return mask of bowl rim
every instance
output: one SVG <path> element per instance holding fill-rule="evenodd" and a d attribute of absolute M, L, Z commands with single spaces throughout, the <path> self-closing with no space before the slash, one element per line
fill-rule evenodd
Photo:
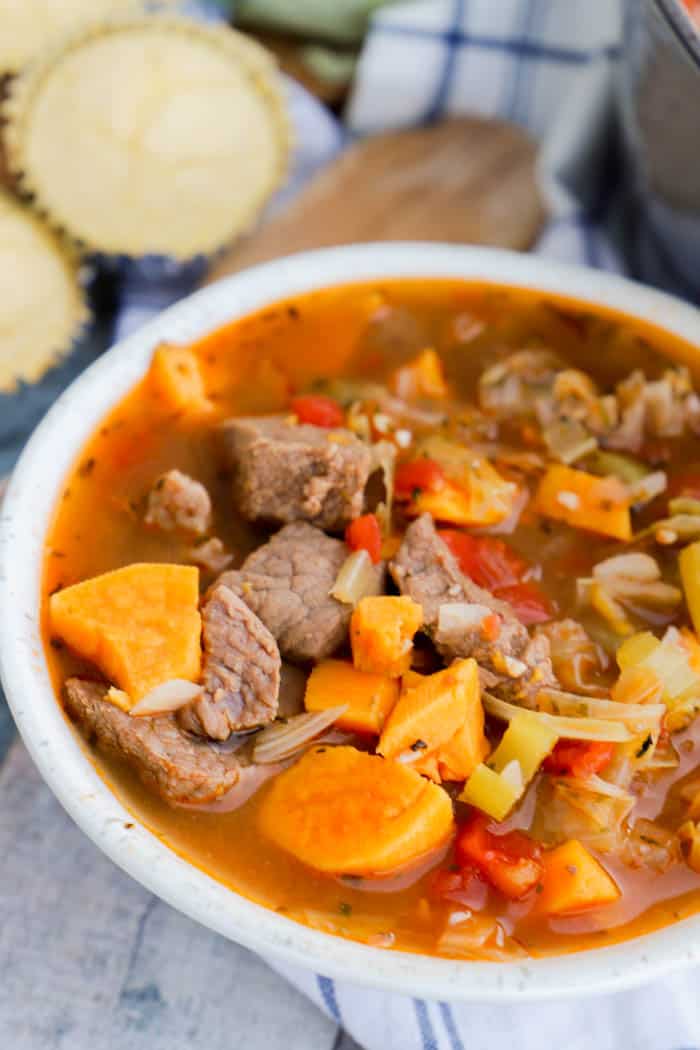
<path fill-rule="evenodd" d="M 166 902 L 211 929 L 254 950 L 349 982 L 445 1001 L 530 1001 L 627 989 L 700 960 L 700 913 L 634 940 L 572 954 L 502 963 L 460 961 L 374 948 L 305 927 L 246 898 L 187 862 L 133 817 L 97 773 L 59 708 L 51 685 L 41 643 L 39 613 L 41 556 L 45 537 L 66 473 L 99 420 L 143 375 L 156 342 L 190 340 L 258 308 L 306 291 L 367 280 L 411 277 L 480 280 L 561 295 L 624 312 L 658 325 L 691 343 L 700 344 L 700 311 L 670 296 L 609 273 L 498 249 L 441 244 L 404 242 L 367 244 L 319 250 L 282 258 L 220 280 L 177 303 L 105 353 L 67 388 L 34 431 L 10 479 L 0 520 L 0 623 L 0 676 L 21 737 L 43 777 L 74 821 L 117 865 Z"/>

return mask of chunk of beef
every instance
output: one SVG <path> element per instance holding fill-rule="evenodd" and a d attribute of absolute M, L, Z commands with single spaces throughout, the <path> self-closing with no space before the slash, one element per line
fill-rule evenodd
<path fill-rule="evenodd" d="M 239 776 L 239 762 L 235 754 L 220 752 L 214 745 L 193 739 L 180 729 L 173 714 L 154 717 L 131 717 L 104 698 L 109 687 L 102 683 L 72 678 L 66 682 L 64 693 L 67 711 L 88 738 L 94 739 L 101 750 L 125 759 L 134 767 L 143 781 L 170 803 L 201 803 L 217 799 L 237 783 Z"/>
<path fill-rule="evenodd" d="M 240 571 L 227 572 L 219 579 L 235 591 L 262 621 L 276 638 L 283 656 L 293 662 L 318 661 L 330 655 L 346 640 L 352 608 L 334 598 L 329 593 L 343 564 L 350 552 L 342 541 L 329 537 L 312 525 L 299 522 L 284 527 L 265 544 L 247 558 Z M 378 584 L 383 578 L 384 566 L 377 566 Z"/>
<path fill-rule="evenodd" d="M 489 671 L 508 679 L 542 683 L 552 680 L 547 638 L 531 639 L 526 627 L 518 620 L 511 606 L 476 584 L 462 573 L 453 554 L 437 533 L 431 517 L 425 514 L 407 528 L 401 547 L 389 569 L 400 591 L 420 603 L 423 609 L 425 629 L 433 639 L 440 653 L 447 659 L 472 656 Z M 467 603 L 498 615 L 500 622 L 499 630 L 495 639 L 483 630 L 483 617 L 475 616 L 473 626 L 465 627 L 463 623 L 454 628 L 440 623 L 440 606 L 454 603 Z"/>
<path fill-rule="evenodd" d="M 233 493 L 236 508 L 250 520 L 262 519 L 282 523 L 304 520 L 331 531 L 338 530 L 362 512 L 365 487 L 370 473 L 371 459 L 370 449 L 348 430 L 323 428 L 305 424 L 294 424 L 281 416 L 232 419 L 222 426 L 227 459 L 233 471 Z"/>
<path fill-rule="evenodd" d="M 172 469 L 159 477 L 150 491 L 145 519 L 146 523 L 168 531 L 178 529 L 198 535 L 204 534 L 210 528 L 211 514 L 211 502 L 209 494 L 203 484 L 176 469 Z"/>
<path fill-rule="evenodd" d="M 179 723 L 188 731 L 217 740 L 226 740 L 231 733 L 255 727 L 273 720 L 277 713 L 281 662 L 277 644 L 267 628 L 250 609 L 224 582 L 218 581 L 210 591 L 202 607 L 202 633 L 203 643 L 202 694 L 178 712 Z"/>

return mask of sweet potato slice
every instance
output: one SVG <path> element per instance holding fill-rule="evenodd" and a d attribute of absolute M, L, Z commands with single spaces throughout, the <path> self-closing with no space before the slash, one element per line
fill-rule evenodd
<path fill-rule="evenodd" d="M 49 605 L 51 633 L 62 639 L 81 656 L 93 662 L 109 680 L 137 700 L 159 684 L 175 678 L 196 680 L 200 672 L 200 655 L 199 572 L 194 566 L 141 563 L 118 569 L 68 587 L 52 596 Z"/>
<path fill-rule="evenodd" d="M 479 728 L 483 736 L 483 710 L 480 703 L 477 665 L 473 659 L 458 660 L 445 670 L 424 677 L 420 683 L 404 690 L 390 715 L 382 732 L 377 750 L 386 757 L 394 757 L 403 753 L 424 752 L 423 757 L 437 751 L 455 736 L 466 723 L 468 714 L 480 722 Z"/>
<path fill-rule="evenodd" d="M 399 694 L 399 684 L 397 679 L 357 670 L 352 664 L 339 660 L 325 660 L 314 667 L 308 680 L 305 697 L 305 706 L 308 711 L 321 711 L 343 704 L 347 704 L 347 709 L 335 722 L 338 727 L 356 732 L 376 734 L 380 733 L 388 715 L 398 700 Z"/>
<path fill-rule="evenodd" d="M 543 854 L 544 873 L 542 890 L 537 901 L 537 910 L 549 915 L 571 915 L 612 903 L 620 897 L 620 891 L 614 881 L 601 865 L 578 840 L 570 840 Z"/>
<path fill-rule="evenodd" d="M 630 540 L 632 533 L 628 494 L 622 482 L 614 477 L 599 477 L 574 468 L 559 464 L 549 466 L 540 481 L 532 508 L 539 514 L 567 523 L 571 526 L 626 541 Z"/>
<path fill-rule="evenodd" d="M 384 596 L 372 596 L 361 599 L 352 615 L 350 631 L 354 665 L 360 670 L 399 678 L 409 669 L 414 635 L 422 624 L 423 618 L 421 606 L 408 597 Z"/>
<path fill-rule="evenodd" d="M 472 701 L 468 707 L 467 717 L 462 727 L 455 733 L 453 737 L 440 747 L 437 752 L 438 768 L 442 780 L 451 781 L 465 781 L 478 765 L 489 755 L 490 747 L 484 732 L 484 713 L 477 689 L 476 694 L 476 702 Z"/>
<path fill-rule="evenodd" d="M 404 765 L 348 747 L 318 747 L 308 752 L 296 765 L 275 778 L 259 809 L 259 826 L 264 835 L 306 864 L 323 872 L 365 875 L 382 875 L 409 864 L 448 840 L 453 830 L 452 802 L 446 792 Z"/>
<path fill-rule="evenodd" d="M 165 408 L 177 412 L 186 412 L 201 413 L 210 411 L 212 406 L 206 395 L 204 384 L 196 354 L 186 346 L 163 343 L 157 347 L 154 352 L 149 372 L 149 380 L 151 388 Z"/>

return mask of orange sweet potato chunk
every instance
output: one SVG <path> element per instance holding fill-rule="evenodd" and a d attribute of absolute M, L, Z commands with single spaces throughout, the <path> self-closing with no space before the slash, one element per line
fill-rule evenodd
<path fill-rule="evenodd" d="M 475 769 L 489 754 L 490 746 L 484 732 L 484 713 L 477 689 L 475 702 L 471 701 L 465 722 L 452 738 L 440 747 L 437 753 L 438 767 L 442 781 L 465 781 Z"/>
<path fill-rule="evenodd" d="M 61 638 L 80 655 L 94 663 L 109 680 L 137 700 L 159 684 L 174 678 L 196 680 L 200 671 L 201 648 L 200 644 L 201 624 L 198 608 L 199 596 L 199 573 L 196 567 L 182 565 L 141 563 L 127 566 L 68 587 L 52 595 L 49 605 L 51 635 Z"/>
<path fill-rule="evenodd" d="M 468 714 L 479 708 L 481 730 L 483 734 L 483 712 L 481 708 L 477 667 L 473 659 L 457 660 L 445 670 L 423 677 L 419 684 L 405 688 L 387 721 L 380 738 L 377 750 L 387 758 L 414 751 L 423 751 L 422 758 L 440 749 L 465 725 Z"/>
<path fill-rule="evenodd" d="M 165 408 L 178 412 L 187 412 L 200 413 L 209 411 L 212 406 L 206 395 L 204 384 L 196 354 L 186 346 L 163 343 L 157 347 L 154 352 L 149 372 L 149 380 L 153 391 Z"/>
<path fill-rule="evenodd" d="M 348 662 L 339 660 L 325 660 L 314 667 L 307 682 L 305 704 L 307 711 L 321 711 L 343 704 L 347 704 L 347 709 L 335 722 L 338 727 L 361 733 L 376 734 L 380 733 L 388 715 L 398 700 L 399 694 L 399 681 L 386 676 L 359 671 Z"/>
<path fill-rule="evenodd" d="M 544 872 L 542 890 L 537 901 L 537 910 L 548 915 L 572 915 L 612 903 L 620 897 L 620 891 L 611 877 L 599 863 L 578 840 L 570 840 L 555 848 L 545 852 L 543 856 Z"/>
<path fill-rule="evenodd" d="M 265 836 L 309 866 L 325 872 L 364 875 L 383 875 L 407 865 L 447 842 L 453 831 L 452 803 L 446 792 L 404 765 L 348 747 L 326 747 L 309 750 L 301 760 L 273 781 L 259 808 L 259 826 Z"/>
<path fill-rule="evenodd" d="M 359 670 L 398 677 L 409 670 L 413 643 L 413 637 L 422 624 L 423 618 L 421 606 L 408 597 L 384 596 L 372 596 L 361 599 L 352 615 L 350 632 L 354 664 Z"/>

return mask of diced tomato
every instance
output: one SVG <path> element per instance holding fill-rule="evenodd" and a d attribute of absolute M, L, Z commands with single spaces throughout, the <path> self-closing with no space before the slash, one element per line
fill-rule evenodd
<path fill-rule="evenodd" d="M 494 641 L 499 637 L 501 628 L 502 618 L 498 613 L 492 613 L 482 619 L 481 626 L 481 635 L 488 641 Z"/>
<path fill-rule="evenodd" d="M 488 819 L 482 814 L 476 814 L 460 828 L 456 841 L 456 854 L 458 864 L 468 869 L 475 867 L 486 880 L 507 898 L 516 900 L 526 896 L 542 878 L 541 848 L 537 842 L 522 832 L 514 831 L 501 835 L 496 835 L 488 829 Z"/>
<path fill-rule="evenodd" d="M 529 568 L 528 564 L 502 540 L 489 536 L 476 536 L 454 529 L 440 529 L 439 534 L 455 556 L 462 571 L 480 586 L 492 591 L 519 583 Z"/>
<path fill-rule="evenodd" d="M 380 561 L 382 552 L 382 537 L 379 523 L 375 515 L 371 513 L 357 518 L 348 525 L 345 532 L 345 540 L 348 547 L 354 551 L 365 549 L 375 564 Z"/>
<path fill-rule="evenodd" d="M 569 775 L 583 779 L 600 772 L 608 765 L 614 755 L 614 744 L 608 742 L 564 740 L 558 741 L 550 755 L 544 760 L 543 767 L 546 772 L 558 775 Z"/>
<path fill-rule="evenodd" d="M 342 426 L 345 420 L 343 409 L 337 401 L 332 398 L 322 395 L 309 394 L 297 396 L 291 400 L 291 409 L 302 423 L 312 424 L 320 427 L 331 428 Z"/>
<path fill-rule="evenodd" d="M 500 598 L 512 606 L 515 614 L 522 623 L 527 626 L 542 623 L 552 619 L 555 613 L 554 605 L 545 593 L 532 580 L 496 589 L 494 593 Z"/>
<path fill-rule="evenodd" d="M 455 556 L 462 571 L 476 583 L 510 604 L 523 624 L 532 625 L 550 620 L 554 614 L 554 606 L 544 592 L 532 581 L 523 581 L 523 577 L 529 570 L 529 564 L 503 541 L 492 536 L 475 536 L 453 529 L 441 529 L 439 534 Z"/>
<path fill-rule="evenodd" d="M 416 491 L 436 491 L 446 482 L 446 476 L 444 470 L 437 462 L 428 458 L 421 458 L 400 464 L 396 470 L 394 486 L 395 496 L 398 500 L 408 500 L 412 499 Z"/>

